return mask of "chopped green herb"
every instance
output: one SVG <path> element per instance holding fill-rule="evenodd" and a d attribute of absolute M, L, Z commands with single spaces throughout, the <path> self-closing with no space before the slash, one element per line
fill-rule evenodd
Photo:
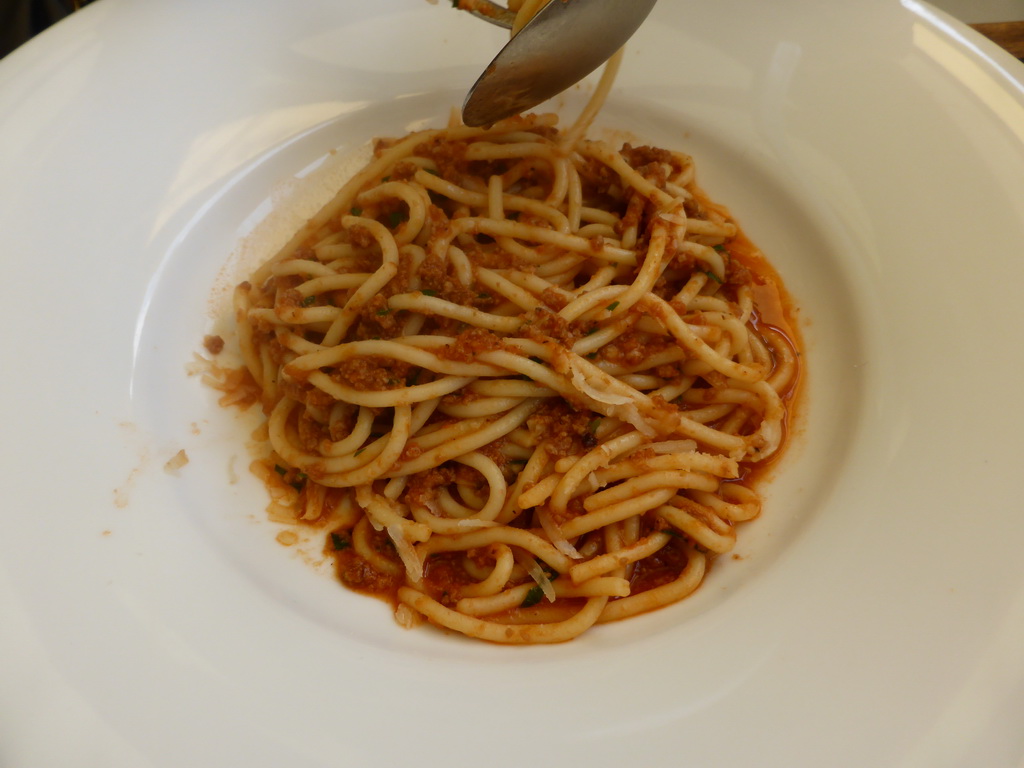
<path fill-rule="evenodd" d="M 385 316 L 391 313 L 391 309 L 387 307 L 376 310 L 376 316 Z"/>
<path fill-rule="evenodd" d="M 686 537 L 679 531 L 675 529 L 671 528 L 665 528 L 661 532 L 673 537 L 682 539 Z"/>
<path fill-rule="evenodd" d="M 540 562 L 541 567 L 547 575 L 549 579 L 553 581 L 559 578 L 560 574 L 554 567 L 549 564 L 545 562 Z"/>
<path fill-rule="evenodd" d="M 330 535 L 331 542 L 334 551 L 341 551 L 347 548 L 351 545 L 350 541 L 342 534 L 333 531 Z"/>
<path fill-rule="evenodd" d="M 440 172 L 436 169 L 429 168 L 425 170 L 427 173 L 440 177 Z M 453 0 L 453 4 L 457 4 L 458 0 Z"/>
<path fill-rule="evenodd" d="M 286 474 L 288 470 L 284 467 L 278 464 L 275 464 L 274 468 L 277 473 L 282 476 Z"/>
<path fill-rule="evenodd" d="M 478 293 L 477 298 L 480 299 L 490 299 L 491 295 L 490 294 L 485 292 L 480 292 L 482 293 Z"/>
<path fill-rule="evenodd" d="M 593 326 L 593 327 L 587 330 L 584 334 L 585 336 L 589 336 L 595 333 L 599 330 L 599 326 Z"/>
<path fill-rule="evenodd" d="M 297 480 L 290 483 L 289 484 L 292 488 L 298 492 L 302 491 L 304 487 L 304 483 Z"/>
<path fill-rule="evenodd" d="M 538 604 L 542 599 L 544 595 L 542 588 L 538 585 L 531 588 L 522 602 L 521 607 L 527 608 Z"/>
<path fill-rule="evenodd" d="M 357 206 L 353 206 L 350 210 L 351 215 L 356 216 L 361 216 L 363 212 L 362 208 Z"/>
<path fill-rule="evenodd" d="M 303 472 L 298 472 L 296 476 L 296 480 L 302 482 L 303 482 L 308 479 L 308 476 Z"/>
<path fill-rule="evenodd" d="M 709 270 L 706 270 L 705 273 L 708 277 L 712 279 L 716 282 L 720 284 L 723 282 L 718 276 Z"/>
<path fill-rule="evenodd" d="M 301 307 L 309 307 L 315 303 L 316 299 L 315 295 L 304 297 L 301 303 Z"/>
<path fill-rule="evenodd" d="M 544 361 L 540 358 L 535 356 L 529 356 L 531 357 L 529 359 L 533 362 L 538 364 L 542 364 L 543 362 Z"/>
<path fill-rule="evenodd" d="M 599 417 L 592 420 L 588 423 L 587 428 L 588 432 L 592 434 L 596 433 L 596 432 L 599 427 L 602 419 Z"/>
<path fill-rule="evenodd" d="M 725 248 L 723 244 L 718 244 L 712 247 L 715 251 L 720 253 L 725 252 Z"/>
<path fill-rule="evenodd" d="M 593 351 L 595 352 L 588 353 L 585 357 L 588 359 L 592 360 L 597 359 L 598 355 L 598 351 Z"/>
<path fill-rule="evenodd" d="M 362 447 L 353 454 L 354 457 L 358 457 L 360 454 L 366 450 L 366 447 Z"/>
<path fill-rule="evenodd" d="M 426 296 L 434 297 L 438 296 L 438 292 L 436 290 L 428 289 L 424 289 L 420 291 Z"/>
<path fill-rule="evenodd" d="M 610 312 L 615 310 L 619 305 L 621 303 L 618 301 L 616 301 L 608 305 L 606 309 Z"/>
<path fill-rule="evenodd" d="M 406 220 L 407 220 L 407 216 L 403 213 L 399 211 L 394 211 L 389 214 L 389 226 L 393 229 L 397 227 L 401 223 Z"/>

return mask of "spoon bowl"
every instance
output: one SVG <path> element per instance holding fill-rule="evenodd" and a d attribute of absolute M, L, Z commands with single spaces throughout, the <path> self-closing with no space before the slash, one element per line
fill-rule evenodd
<path fill-rule="evenodd" d="M 467 126 L 485 126 L 532 108 L 572 86 L 610 58 L 634 33 L 648 16 L 657 0 L 552 0 L 543 8 L 502 48 L 470 90 L 463 106 L 462 119 Z"/>

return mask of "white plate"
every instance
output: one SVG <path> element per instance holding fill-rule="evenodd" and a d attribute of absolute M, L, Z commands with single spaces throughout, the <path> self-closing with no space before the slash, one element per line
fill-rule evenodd
<path fill-rule="evenodd" d="M 522 766 L 1012 766 L 1024 756 L 1024 524 L 1020 485 L 1024 306 L 1024 67 L 948 17 L 915 0 L 661 3 L 637 36 L 599 125 L 694 154 L 704 187 L 730 208 L 779 269 L 804 312 L 808 384 L 803 428 L 770 488 L 764 517 L 741 531 L 740 559 L 720 563 L 696 597 L 676 607 L 598 630 L 562 647 L 503 648 L 394 625 L 386 605 L 344 591 L 297 550 L 281 547 L 263 516 L 261 491 L 245 471 L 244 428 L 184 369 L 223 306 L 226 287 L 345 171 L 339 159 L 371 138 L 442 120 L 502 41 L 502 33 L 448 8 L 415 0 L 170 3 L 105 1 L 89 7 L 0 62 L 0 219 L 4 370 L 0 451 L 5 487 L 0 546 L 0 764 L 7 766 Z M 192 460 L 175 477 L 162 467 L 181 448 Z M 572 115 L 589 84 L 555 104 Z"/>

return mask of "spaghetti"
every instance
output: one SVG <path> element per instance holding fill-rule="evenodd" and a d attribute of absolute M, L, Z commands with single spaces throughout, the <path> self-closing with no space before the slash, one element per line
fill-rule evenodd
<path fill-rule="evenodd" d="M 726 213 L 696 186 L 693 160 L 678 152 L 584 140 L 583 135 L 614 75 L 613 69 L 581 121 L 562 133 L 551 115 L 518 116 L 486 129 L 452 125 L 377 143 L 373 159 L 281 250 L 235 290 L 235 311 L 242 354 L 267 416 L 264 438 L 271 454 L 252 466 L 272 491 L 271 516 L 323 527 L 342 582 L 358 590 L 390 596 L 403 626 L 422 621 L 499 644 L 569 641 L 597 623 L 621 619 L 681 600 L 699 587 L 711 558 L 734 547 L 736 525 L 760 514 L 750 470 L 777 454 L 786 436 L 787 405 L 798 378 L 798 354 L 784 319 L 769 318 L 754 300 L 781 288 L 772 271 Z"/>

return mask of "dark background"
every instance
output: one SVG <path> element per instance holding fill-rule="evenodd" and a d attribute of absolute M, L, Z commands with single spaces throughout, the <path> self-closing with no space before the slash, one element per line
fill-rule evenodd
<path fill-rule="evenodd" d="M 0 0 L 0 57 L 4 56 L 30 38 L 92 0 Z"/>

